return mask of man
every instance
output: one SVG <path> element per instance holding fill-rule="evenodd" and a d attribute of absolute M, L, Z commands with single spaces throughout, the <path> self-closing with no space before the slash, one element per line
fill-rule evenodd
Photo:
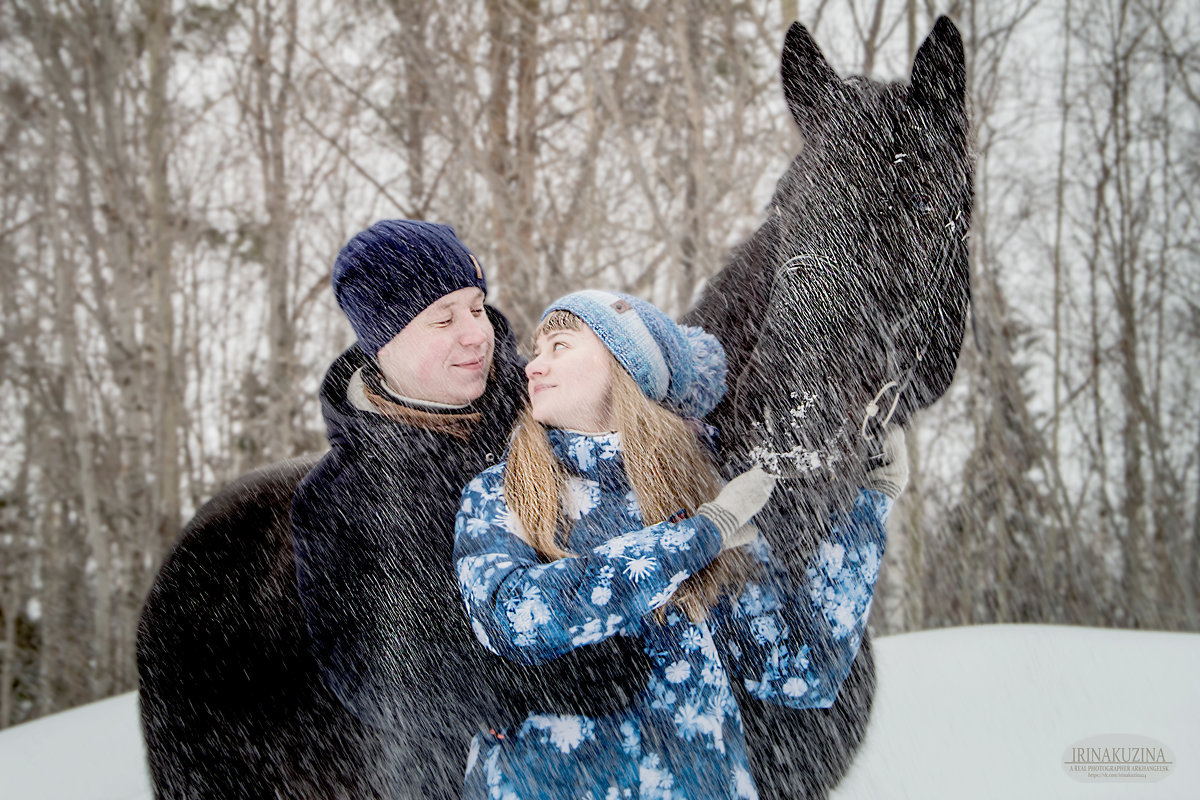
<path fill-rule="evenodd" d="M 337 257 L 332 275 L 335 295 L 359 340 L 332 364 L 320 390 L 331 449 L 318 463 L 280 464 L 234 483 L 200 510 L 162 569 L 143 613 L 138 643 L 143 721 L 157 797 L 240 797 L 456 798 L 460 794 L 470 740 L 484 720 L 518 724 L 532 708 L 596 715 L 623 704 L 646 683 L 646 658 L 630 639 L 542 665 L 522 667 L 492 655 L 479 646 L 468 626 L 452 566 L 453 530 L 461 489 L 500 455 L 525 396 L 524 366 L 506 319 L 484 303 L 487 284 L 481 266 L 450 227 L 424 222 L 389 219 L 354 236 Z M 290 520 L 274 514 L 293 487 Z M 604 676 L 605 692 L 591 685 L 588 676 Z"/>
<path fill-rule="evenodd" d="M 382 221 L 353 238 L 336 258 L 333 274 L 334 295 L 358 336 L 358 343 L 334 362 L 320 391 L 331 449 L 299 486 L 291 506 L 298 584 L 313 649 L 324 681 L 348 710 L 396 743 L 387 770 L 416 797 L 453 797 L 460 782 L 477 713 L 504 704 L 490 685 L 480 682 L 484 655 L 465 626 L 451 559 L 454 518 L 460 489 L 502 451 L 522 397 L 521 365 L 503 316 L 484 306 L 486 283 L 479 264 L 447 226 L 422 222 Z"/>

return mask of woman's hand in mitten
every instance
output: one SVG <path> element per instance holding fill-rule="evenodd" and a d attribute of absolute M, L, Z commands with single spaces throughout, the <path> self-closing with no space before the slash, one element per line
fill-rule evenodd
<path fill-rule="evenodd" d="M 757 466 L 737 476 L 727 484 L 713 500 L 700 506 L 698 512 L 711 520 L 716 526 L 721 534 L 723 542 L 729 541 L 739 529 L 749 521 L 768 501 L 778 479 Z"/>
<path fill-rule="evenodd" d="M 870 462 L 873 466 L 867 474 L 864 488 L 878 490 L 894 500 L 899 496 L 907 484 L 909 475 L 908 458 L 904 429 L 897 427 L 892 428 L 884 440 L 882 453 L 872 458 Z"/>
<path fill-rule="evenodd" d="M 758 528 L 752 523 L 747 523 L 739 528 L 727 539 L 722 542 L 722 551 L 750 544 L 755 541 L 759 534 Z"/>

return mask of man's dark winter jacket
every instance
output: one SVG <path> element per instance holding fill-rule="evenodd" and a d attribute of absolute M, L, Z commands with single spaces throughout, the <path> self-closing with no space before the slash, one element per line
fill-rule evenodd
<path fill-rule="evenodd" d="M 580 655 L 533 667 L 517 665 L 488 653 L 475 639 L 463 610 L 452 561 L 454 522 L 463 486 L 502 455 L 525 392 L 524 368 L 505 318 L 488 308 L 496 333 L 495 363 L 486 393 L 469 409 L 481 415 L 469 438 L 400 423 L 349 402 L 346 386 L 368 360 L 353 346 L 332 365 L 321 390 L 331 450 L 301 483 L 293 498 L 292 519 L 298 584 L 314 654 L 326 684 L 352 714 L 394 739 L 397 758 L 388 767 L 414 798 L 458 796 L 471 735 L 497 720 L 519 723 L 532 710 L 599 714 L 623 705 L 646 683 L 647 658 L 627 642 L 577 651 Z"/>

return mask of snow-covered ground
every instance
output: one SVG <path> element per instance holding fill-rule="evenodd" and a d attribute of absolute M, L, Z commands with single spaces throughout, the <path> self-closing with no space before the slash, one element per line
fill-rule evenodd
<path fill-rule="evenodd" d="M 136 693 L 131 692 L 0 731 L 0 798 L 10 800 L 149 800 L 152 796 L 138 714 Z"/>
<path fill-rule="evenodd" d="M 877 639 L 877 699 L 862 749 L 834 797 L 840 800 L 867 798 L 969 798 L 975 800 L 1027 798 L 1139 798 L 1200 799 L 1200 634 L 1175 634 L 1058 626 L 995 625 L 946 629 Z M 1167 776 L 1153 783 L 1080 782 L 1063 767 L 1072 747 L 1097 736 L 1115 740 L 1117 746 L 1133 737 L 1149 737 L 1171 752 L 1175 763 Z"/>
<path fill-rule="evenodd" d="M 1120 631 L 1070 627 L 1009 625 L 954 628 L 877 639 L 878 694 L 866 740 L 848 776 L 833 796 L 837 800 L 869 798 L 971 798 L 1143 798 L 1192 800 L 1200 795 L 1200 635 Z M 138 800 L 151 797 L 137 715 L 136 695 L 129 693 L 0 732 L 0 799 L 12 800 Z M 1073 760 L 1074 747 L 1130 746 L 1138 744 L 1172 762 L 1156 781 L 1100 782 L 1070 776 L 1063 762 Z"/>

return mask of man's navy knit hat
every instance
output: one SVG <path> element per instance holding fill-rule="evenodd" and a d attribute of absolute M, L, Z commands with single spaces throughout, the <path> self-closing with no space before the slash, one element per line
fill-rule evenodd
<path fill-rule="evenodd" d="M 445 295 L 464 288 L 476 287 L 486 292 L 486 283 L 479 263 L 450 226 L 414 220 L 385 220 L 376 223 L 351 239 L 340 252 L 333 267 L 332 282 L 336 299 L 357 335 L 359 348 L 372 357 L 429 305 Z"/>
<path fill-rule="evenodd" d="M 541 318 L 556 310 L 564 310 L 578 317 L 594 332 L 650 399 L 665 403 L 686 417 L 701 418 L 714 408 L 726 392 L 726 354 L 718 340 L 698 327 L 678 325 L 654 305 L 633 296 L 596 290 L 571 293 L 553 302 Z"/>

